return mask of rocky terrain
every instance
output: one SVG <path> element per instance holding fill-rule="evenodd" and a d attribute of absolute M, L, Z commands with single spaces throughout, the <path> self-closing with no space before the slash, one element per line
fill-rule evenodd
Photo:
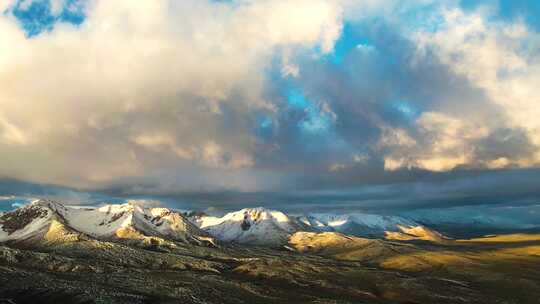
<path fill-rule="evenodd" d="M 322 231 L 284 214 L 260 209 L 246 210 L 228 216 L 191 222 L 183 214 L 162 208 L 146 208 L 134 205 L 116 205 L 90 209 L 69 207 L 51 201 L 40 201 L 0 216 L 0 303 L 346 303 L 539 303 L 540 293 L 540 235 L 508 235 L 466 240 L 451 240 L 426 227 L 422 229 L 400 225 L 403 229 L 395 240 L 369 238 L 347 235 L 333 231 Z M 265 244 L 265 236 L 272 240 Z"/>

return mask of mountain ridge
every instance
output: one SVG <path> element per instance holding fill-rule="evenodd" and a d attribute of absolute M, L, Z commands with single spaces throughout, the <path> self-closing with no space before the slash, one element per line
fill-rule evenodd
<path fill-rule="evenodd" d="M 61 236 L 72 235 L 71 239 L 86 238 L 92 238 L 104 240 L 128 240 L 151 241 L 155 238 L 160 238 L 183 242 L 191 242 L 199 244 L 206 242 L 214 243 L 212 239 L 206 232 L 199 229 L 185 218 L 183 214 L 164 208 L 145 208 L 135 204 L 108 205 L 96 208 L 79 208 L 69 207 L 57 202 L 48 200 L 37 200 L 26 206 L 4 214 L 0 218 L 0 242 L 22 242 L 27 241 L 48 242 L 61 241 Z"/>
<path fill-rule="evenodd" d="M 197 212 L 191 212 L 187 213 L 189 219 L 199 227 L 218 239 L 222 241 L 242 243 L 280 245 L 284 245 L 297 232 L 311 232 L 316 233 L 333 232 L 357 237 L 370 238 L 377 238 L 402 241 L 412 241 L 416 240 L 436 242 L 443 242 L 449 239 L 440 233 L 412 220 L 397 216 L 390 216 L 360 213 L 349 215 L 319 214 L 297 215 L 289 215 L 282 212 L 261 207 L 247 208 L 237 211 L 228 213 L 220 217 L 212 216 Z"/>
<path fill-rule="evenodd" d="M 103 240 L 140 241 L 152 244 L 165 240 L 216 246 L 216 240 L 222 242 L 263 246 L 280 247 L 288 245 L 296 233 L 337 233 L 353 237 L 382 239 L 402 241 L 417 241 L 444 242 L 449 239 L 440 233 L 413 221 L 399 217 L 357 213 L 349 215 L 316 214 L 308 215 L 289 215 L 283 212 L 260 207 L 254 208 L 247 208 L 218 217 L 195 212 L 185 213 L 161 207 L 153 208 L 131 203 L 106 205 L 99 207 L 74 207 L 50 200 L 37 200 L 30 204 L 0 216 L 0 242 L 13 242 L 36 241 L 51 242 L 74 241 L 84 238 L 91 238 Z"/>

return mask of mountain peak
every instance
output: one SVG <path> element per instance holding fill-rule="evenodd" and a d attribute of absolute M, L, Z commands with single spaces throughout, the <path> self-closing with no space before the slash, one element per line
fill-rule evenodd
<path fill-rule="evenodd" d="M 48 208 L 55 209 L 59 207 L 62 208 L 64 207 L 62 203 L 53 200 L 47 199 L 39 199 L 32 201 L 29 205 L 25 206 L 22 206 L 24 207 L 22 208 L 30 206 L 39 207 L 43 207 Z"/>
<path fill-rule="evenodd" d="M 267 245 L 278 246 L 286 243 L 291 234 L 300 230 L 300 226 L 288 216 L 282 212 L 268 209 L 260 207 L 254 208 L 245 208 L 238 211 L 225 214 L 223 217 L 204 216 L 198 216 L 192 217 L 192 221 L 201 228 L 222 241 L 242 243 L 247 243 L 259 245 Z"/>
<path fill-rule="evenodd" d="M 0 242 L 33 243 L 53 243 L 59 241 L 77 240 L 80 234 L 66 225 L 64 216 L 66 209 L 62 204 L 55 201 L 42 199 L 34 201 L 30 204 L 22 207 L 11 212 L 7 212 L 0 217 Z"/>
<path fill-rule="evenodd" d="M 255 221 L 267 219 L 274 219 L 281 222 L 286 222 L 290 221 L 289 217 L 285 214 L 283 212 L 269 209 L 262 207 L 257 207 L 255 208 L 246 208 L 239 211 L 231 213 L 233 215 L 238 216 L 239 214 L 243 214 L 245 220 L 250 220 Z"/>
<path fill-rule="evenodd" d="M 133 204 L 106 205 L 98 208 L 82 208 L 70 207 L 51 200 L 37 200 L 28 205 L 11 212 L 4 214 L 0 218 L 0 242 L 7 241 L 15 241 L 30 238 L 28 237 L 42 239 L 53 226 L 59 223 L 68 231 L 72 231 L 100 239 L 134 239 L 143 240 L 149 237 L 160 237 L 178 241 L 199 243 L 211 240 L 208 234 L 191 223 L 180 213 L 164 208 L 145 208 L 139 205 Z"/>

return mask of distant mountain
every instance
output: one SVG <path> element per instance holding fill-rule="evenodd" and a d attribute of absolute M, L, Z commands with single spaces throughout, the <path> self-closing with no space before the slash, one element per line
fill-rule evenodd
<path fill-rule="evenodd" d="M 443 209 L 430 209 L 416 210 L 404 213 L 402 215 L 415 221 L 458 238 L 467 238 L 476 237 L 493 234 L 503 234 L 523 232 L 532 232 L 537 233 L 540 229 L 540 218 L 538 214 L 540 211 L 540 206 L 536 205 L 520 206 L 511 207 L 505 205 L 501 206 L 466 206 Z"/>
<path fill-rule="evenodd" d="M 298 220 L 311 227 L 319 231 L 328 232 L 337 232 L 348 235 L 371 238 L 384 238 L 392 240 L 414 240 L 441 241 L 445 239 L 443 235 L 427 227 L 412 220 L 402 217 L 360 213 L 353 213 L 344 215 L 326 214 L 313 214 L 297 217 Z"/>
<path fill-rule="evenodd" d="M 281 245 L 286 244 L 290 237 L 297 232 L 338 232 L 342 234 L 370 238 L 385 238 L 391 240 L 401 240 L 405 241 L 420 240 L 440 242 L 446 238 L 442 234 L 413 221 L 403 217 L 356 213 L 348 215 L 320 214 L 313 214 L 301 216 L 291 216 L 279 211 L 270 210 L 262 208 L 246 209 L 226 214 L 222 217 L 209 216 L 203 213 L 190 213 L 189 217 L 191 221 L 214 237 L 222 241 L 247 244 L 266 245 Z"/>
<path fill-rule="evenodd" d="M 132 240 L 143 240 L 156 237 L 178 241 L 198 243 L 211 241 L 210 236 L 187 220 L 183 214 L 164 208 L 146 208 L 134 204 L 108 205 L 98 208 L 85 208 L 67 207 L 57 202 L 46 200 L 39 200 L 14 211 L 3 214 L 0 218 L 0 242 L 15 242 L 36 241 L 52 242 L 72 240 L 83 238 L 93 238 L 109 240 L 115 239 Z"/>
<path fill-rule="evenodd" d="M 425 226 L 411 226 L 407 227 L 405 226 L 399 225 L 397 226 L 400 231 L 385 231 L 385 237 L 387 240 L 406 241 L 412 241 L 416 240 L 429 241 L 439 243 L 445 243 L 451 239 L 442 234 L 436 231 Z"/>
<path fill-rule="evenodd" d="M 270 210 L 263 208 L 248 208 L 235 212 L 229 213 L 221 217 L 215 217 L 202 214 L 193 214 L 190 218 L 197 226 L 219 240 L 227 242 L 233 242 L 245 244 L 266 245 L 281 245 L 286 244 L 290 236 L 296 232 L 301 231 L 312 231 L 313 229 L 307 225 L 279 211 Z"/>
<path fill-rule="evenodd" d="M 165 208 L 149 208 L 136 204 L 107 205 L 100 207 L 71 207 L 49 200 L 38 200 L 26 206 L 0 216 L 0 242 L 64 243 L 84 239 L 115 240 L 135 242 L 151 245 L 160 244 L 160 240 L 199 244 L 215 244 L 213 238 L 223 242 L 279 247 L 288 245 L 293 235 L 300 232 L 318 233 L 329 232 L 358 237 L 405 241 L 420 240 L 436 242 L 444 242 L 447 238 L 436 231 L 411 220 L 402 217 L 355 213 L 347 215 L 315 214 L 300 216 L 288 215 L 282 212 L 263 208 L 249 208 L 226 214 L 222 217 L 210 216 L 199 212 L 183 213 Z"/>

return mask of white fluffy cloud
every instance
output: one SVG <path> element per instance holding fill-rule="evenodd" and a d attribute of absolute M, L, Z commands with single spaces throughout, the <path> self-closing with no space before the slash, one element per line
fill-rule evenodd
<path fill-rule="evenodd" d="M 225 130 L 222 123 L 227 119 L 221 111 L 221 104 L 242 113 L 269 106 L 262 96 L 264 85 L 264 72 L 274 58 L 287 49 L 314 49 L 318 45 L 323 52 L 330 52 L 341 31 L 342 8 L 336 2 L 327 0 L 300 0 L 294 1 L 272 0 L 219 2 L 207 0 L 172 1 L 168 0 L 116 1 L 93 0 L 86 3 L 86 19 L 79 27 L 59 22 L 53 30 L 28 39 L 13 15 L 0 15 L 0 84 L 0 143 L 1 175 L 34 181 L 86 187 L 92 187 L 133 178 L 150 178 L 167 170 L 190 176 L 198 166 L 229 170 L 253 166 L 251 130 L 242 125 Z M 53 0 L 52 13 L 58 13 L 65 3 Z M 2 1 L 4 10 L 13 4 Z M 24 1 L 21 10 L 32 1 Z"/>
<path fill-rule="evenodd" d="M 445 25 L 444 29 L 433 34 L 420 35 L 419 40 L 422 44 L 435 49 L 439 58 L 456 73 L 465 76 L 476 86 L 484 90 L 491 100 L 507 112 L 510 125 L 527 129 L 535 142 L 540 144 L 540 122 L 537 118 L 540 114 L 540 95 L 536 87 L 540 79 L 540 60 L 533 51 L 540 45 L 539 35 L 531 31 L 522 23 L 509 23 L 493 24 L 488 22 L 486 17 L 479 13 L 473 14 L 466 14 L 460 10 L 455 9 L 445 12 Z"/>
<path fill-rule="evenodd" d="M 491 21 L 488 9 L 469 13 L 457 8 L 458 0 L 375 1 L 371 0 L 237 0 L 233 1 L 169 0 L 90 0 L 73 3 L 63 0 L 52 0 L 51 14 L 61 17 L 63 10 L 84 10 L 85 20 L 79 27 L 59 20 L 52 29 L 28 39 L 17 18 L 10 11 L 16 1 L 1 1 L 0 29 L 0 177 L 86 188 L 132 186 L 135 192 L 231 189 L 247 191 L 274 188 L 278 183 L 289 184 L 289 179 L 310 179 L 302 174 L 345 176 L 361 166 L 390 171 L 411 167 L 440 172 L 460 167 L 490 169 L 540 165 L 540 96 L 535 88 L 540 81 L 539 35 L 521 22 Z M 366 35 L 337 69 L 329 59 L 347 21 L 355 35 Z M 318 109 L 315 113 L 283 105 L 285 92 L 296 85 Z M 391 112 L 389 103 L 403 93 L 412 107 L 405 117 Z M 317 114 L 332 122 L 330 127 L 305 118 Z M 18 10 L 28 9 L 36 0 L 23 0 Z M 379 41 L 368 36 L 380 31 L 389 33 Z M 442 88 L 441 94 L 432 94 L 432 87 Z M 475 91 L 475 94 L 460 94 L 461 90 Z M 299 125 L 314 131 L 302 133 Z M 424 76 L 423 72 L 433 73 L 434 79 Z"/>
<path fill-rule="evenodd" d="M 471 142 L 481 139 L 488 135 L 489 130 L 480 123 L 453 118 L 442 113 L 430 112 L 425 112 L 417 119 L 416 124 L 418 132 L 417 136 L 424 141 L 418 142 L 408 134 L 405 130 L 397 129 L 390 129 L 382 136 L 380 144 L 383 147 L 389 147 L 391 152 L 385 159 L 385 168 L 388 170 L 395 170 L 405 167 L 410 168 L 414 167 L 432 171 L 446 171 L 451 170 L 459 166 L 474 164 L 474 153 L 475 147 Z"/>
<path fill-rule="evenodd" d="M 470 107 L 464 100 L 454 100 L 454 108 L 459 109 L 446 112 L 433 112 L 423 113 L 416 121 L 416 135 L 421 141 L 412 146 L 396 143 L 387 144 L 391 151 L 385 160 L 385 168 L 392 170 L 407 167 L 415 167 L 435 171 L 447 171 L 460 166 L 489 168 L 528 167 L 540 165 L 540 93 L 537 88 L 540 78 L 540 61 L 536 51 L 540 45 L 540 36 L 521 22 L 510 23 L 489 21 L 489 11 L 481 10 L 470 13 L 455 8 L 443 10 L 438 30 L 419 31 L 412 39 L 419 47 L 417 61 L 422 62 L 427 54 L 433 54 L 453 73 L 468 80 L 471 86 L 482 91 L 486 97 L 486 106 L 500 115 L 486 115 L 486 109 L 477 109 Z M 534 153 L 506 155 L 493 155 L 483 158 L 478 155 L 481 141 L 496 136 L 501 143 L 509 139 L 495 134 L 501 127 L 524 133 L 531 145 L 535 146 Z"/>

